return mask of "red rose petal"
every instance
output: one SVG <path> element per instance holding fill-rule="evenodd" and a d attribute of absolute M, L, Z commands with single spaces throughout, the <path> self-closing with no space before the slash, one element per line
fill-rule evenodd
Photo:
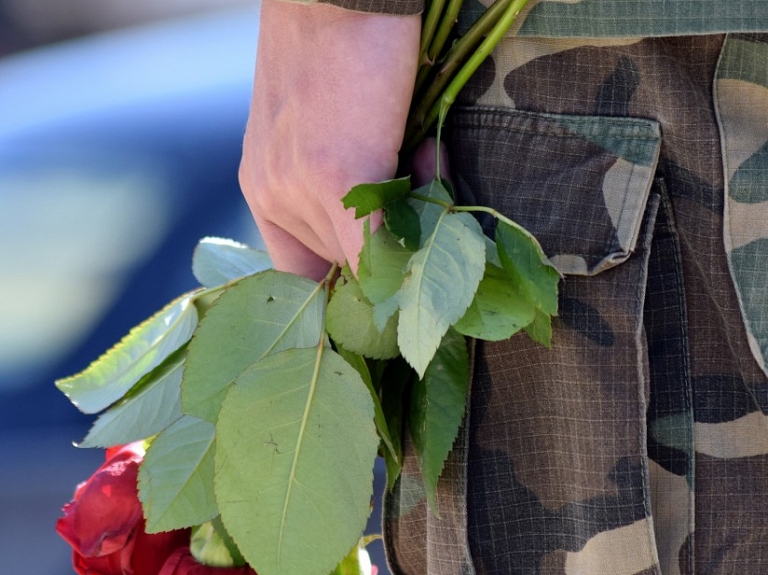
<path fill-rule="evenodd" d="M 248 566 L 224 568 L 207 566 L 197 562 L 190 552 L 188 548 L 178 549 L 172 556 L 171 554 L 163 568 L 158 575 L 257 575 L 255 571 Z"/>
<path fill-rule="evenodd" d="M 144 530 L 143 520 L 136 534 L 133 556 L 133 569 L 137 575 L 156 575 L 164 568 L 167 558 L 179 549 L 188 547 L 190 540 L 190 529 L 152 534 L 147 534 Z"/>
<path fill-rule="evenodd" d="M 125 546 L 129 538 L 142 518 L 142 512 L 137 490 L 138 463 L 134 461 L 113 461 L 100 469 L 89 481 L 73 504 L 74 531 L 79 537 L 79 552 L 85 556 L 99 556 L 113 553 Z"/>

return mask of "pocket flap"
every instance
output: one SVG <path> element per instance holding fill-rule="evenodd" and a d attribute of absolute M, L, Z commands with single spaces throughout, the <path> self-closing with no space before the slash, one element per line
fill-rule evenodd
<path fill-rule="evenodd" d="M 544 114 L 505 109 L 463 108 L 455 111 L 450 124 L 451 167 L 461 203 L 491 206 L 525 227 L 537 237 L 550 260 L 562 274 L 594 275 L 627 259 L 634 249 L 656 169 L 661 142 L 659 123 L 638 118 Z"/>

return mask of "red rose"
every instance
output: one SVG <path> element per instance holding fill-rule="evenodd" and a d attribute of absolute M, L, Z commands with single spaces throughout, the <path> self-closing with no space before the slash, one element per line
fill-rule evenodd
<path fill-rule="evenodd" d="M 223 568 L 224 567 L 210 567 L 197 562 L 192 555 L 188 547 L 184 547 L 176 550 L 166 561 L 159 575 L 257 575 L 253 569 L 247 566 Z"/>
<path fill-rule="evenodd" d="M 124 446 L 107 450 L 106 461 L 88 480 L 77 487 L 73 500 L 63 508 L 64 516 L 57 521 L 56 530 L 73 548 L 73 562 L 75 570 L 81 575 L 157 575 L 170 555 L 179 548 L 189 545 L 189 529 L 155 534 L 147 534 L 137 488 L 138 467 L 144 456 L 144 451 L 140 442 Z"/>

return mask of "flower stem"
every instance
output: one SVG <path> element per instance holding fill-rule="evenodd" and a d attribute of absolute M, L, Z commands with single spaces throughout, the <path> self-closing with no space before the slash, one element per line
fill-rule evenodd
<path fill-rule="evenodd" d="M 475 23 L 463 37 L 457 41 L 448 53 L 431 86 L 413 109 L 406 130 L 404 151 L 412 150 L 418 145 L 438 119 L 442 108 L 445 113 L 469 79 L 507 32 L 529 0 L 497 0 Z"/>
<path fill-rule="evenodd" d="M 448 6 L 443 13 L 433 37 L 426 52 L 426 58 L 421 59 L 414 90 L 414 94 L 418 94 L 423 87 L 424 83 L 428 78 L 438 58 L 442 52 L 446 42 L 457 20 L 460 9 L 463 4 L 463 0 L 449 0 Z"/>
<path fill-rule="evenodd" d="M 527 230 L 518 223 L 492 208 L 484 206 L 454 206 L 450 209 L 455 212 L 483 212 L 491 215 L 498 220 L 503 222 L 513 228 L 519 231 L 538 244 L 538 240 Z"/>
<path fill-rule="evenodd" d="M 427 91 L 423 96 L 417 97 L 418 103 L 413 109 L 410 119 L 411 125 L 418 126 L 422 124 L 427 112 L 439 97 L 445 87 L 457 70 L 498 20 L 512 0 L 496 0 L 487 11 L 483 13 L 467 32 L 464 36 L 457 40 L 442 59 L 441 65 Z"/>
<path fill-rule="evenodd" d="M 513 228 L 519 231 L 538 244 L 538 242 L 532 234 L 518 223 L 505 216 L 505 215 L 493 208 L 485 206 L 459 206 L 447 201 L 432 197 L 430 197 L 414 192 L 410 192 L 409 197 L 416 200 L 438 205 L 450 212 L 483 212 L 491 215 L 498 220 L 503 222 Z"/>
<path fill-rule="evenodd" d="M 426 196 L 412 191 L 409 195 L 410 198 L 428 203 L 432 203 L 440 206 L 448 210 L 454 210 L 455 206 L 450 202 L 431 197 Z"/>
<path fill-rule="evenodd" d="M 429 4 L 422 27 L 420 40 L 419 59 L 419 66 L 430 65 L 434 62 L 429 61 L 429 50 L 434 36 L 439 24 L 445 3 L 445 0 L 432 0 Z"/>

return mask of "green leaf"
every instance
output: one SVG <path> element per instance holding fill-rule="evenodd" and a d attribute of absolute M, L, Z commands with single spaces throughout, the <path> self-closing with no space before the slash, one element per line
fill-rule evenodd
<path fill-rule="evenodd" d="M 422 246 L 427 242 L 434 232 L 435 227 L 446 210 L 444 206 L 431 202 L 426 202 L 416 199 L 409 199 L 408 202 L 415 210 L 419 218 L 421 231 L 421 235 L 419 245 Z M 444 186 L 442 182 L 437 180 L 432 180 L 431 182 L 415 190 L 412 194 L 421 196 L 449 204 L 453 204 L 451 196 Z"/>
<path fill-rule="evenodd" d="M 549 263 L 540 246 L 533 236 L 524 230 L 511 226 L 501 220 L 496 227 L 496 241 L 502 266 L 505 270 L 519 286 L 524 295 L 546 314 L 552 315 L 557 313 L 557 293 L 560 276 L 554 267 Z"/>
<path fill-rule="evenodd" d="M 384 227 L 380 227 L 375 233 L 371 234 L 368 221 L 364 225 L 364 245 L 360 254 L 358 273 L 358 279 L 362 291 L 370 302 L 378 304 L 394 296 L 400 288 L 404 278 L 407 265 L 413 253 L 399 243 L 395 237 Z"/>
<path fill-rule="evenodd" d="M 185 350 L 179 350 L 173 354 L 160 366 L 147 375 L 116 405 L 103 414 L 94 424 L 86 437 L 78 446 L 87 448 L 94 447 L 110 447 L 148 438 L 162 431 L 181 417 L 181 383 L 185 357 Z"/>
<path fill-rule="evenodd" d="M 533 321 L 536 311 L 534 304 L 525 296 L 519 287 L 504 270 L 491 264 L 486 264 L 485 273 L 479 285 L 473 301 L 462 318 L 453 326 L 457 331 L 467 336 L 490 341 L 498 341 L 506 339 Z"/>
<path fill-rule="evenodd" d="M 442 187 L 444 192 L 449 196 L 451 203 L 455 203 L 456 195 L 452 184 L 449 179 L 444 178 L 440 178 L 439 182 Z"/>
<path fill-rule="evenodd" d="M 402 465 L 402 441 L 405 418 L 407 411 L 407 396 L 406 391 L 412 379 L 415 379 L 415 374 L 405 360 L 401 358 L 388 361 L 381 377 L 380 390 L 381 403 L 392 442 L 396 450 L 396 457 L 391 456 L 385 451 L 384 456 L 387 472 L 387 480 L 388 488 L 391 492 L 401 471 Z"/>
<path fill-rule="evenodd" d="M 365 297 L 356 279 L 352 275 L 340 277 L 327 309 L 326 328 L 333 340 L 349 351 L 374 359 L 389 359 L 399 355 L 397 340 L 397 326 L 396 317 L 391 317 L 383 331 L 379 331 L 374 324 L 374 306 Z"/>
<path fill-rule="evenodd" d="M 551 317 L 540 310 L 536 310 L 536 314 L 533 322 L 529 325 L 525 327 L 525 331 L 532 340 L 548 348 L 551 347 L 552 332 Z"/>
<path fill-rule="evenodd" d="M 395 315 L 398 311 L 398 301 L 396 296 L 395 296 L 378 304 L 374 305 L 373 312 L 373 321 L 376 328 L 381 330 L 385 330 L 388 323 Z"/>
<path fill-rule="evenodd" d="M 424 378 L 414 384 L 410 405 L 409 426 L 419 460 L 425 487 L 428 503 L 433 512 L 438 515 L 436 492 L 438 480 L 458 432 L 465 413 L 469 383 L 469 359 L 465 338 L 453 330 L 449 330 L 425 373 Z"/>
<path fill-rule="evenodd" d="M 199 320 L 201 320 L 212 306 L 213 304 L 223 292 L 223 290 L 203 290 L 196 293 L 193 301 L 197 311 Z"/>
<path fill-rule="evenodd" d="M 402 355 L 422 377 L 449 326 L 458 321 L 465 313 L 473 298 L 484 272 L 485 264 L 485 243 L 480 226 L 472 216 L 466 213 L 449 213 L 445 211 L 436 224 L 432 235 L 421 249 L 412 256 L 408 268 L 408 275 L 398 295 L 400 311 L 398 327 L 398 342 Z"/>
<path fill-rule="evenodd" d="M 356 186 L 341 199 L 346 210 L 355 206 L 355 217 L 360 218 L 385 207 L 385 205 L 395 200 L 406 197 L 411 191 L 410 177 L 406 177 L 382 182 L 361 184 Z"/>
<path fill-rule="evenodd" d="M 335 568 L 330 575 L 370 575 L 372 572 L 372 564 L 368 553 L 362 539 Z"/>
<path fill-rule="evenodd" d="M 216 516 L 213 520 L 193 528 L 190 543 L 190 552 L 198 563 L 213 567 L 221 567 L 225 568 L 242 566 L 246 564 L 245 560 L 229 534 L 226 531 L 220 517 Z"/>
<path fill-rule="evenodd" d="M 486 262 L 497 267 L 501 268 L 503 267 L 500 259 L 497 246 L 494 240 L 493 240 L 487 236 L 484 236 L 486 247 Z"/>
<path fill-rule="evenodd" d="M 142 502 L 148 533 L 172 530 L 201 524 L 215 518 L 218 513 L 213 491 L 214 455 L 215 450 L 213 425 L 209 422 L 188 416 L 184 416 L 153 440 L 139 469 L 139 497 Z"/>
<path fill-rule="evenodd" d="M 247 561 L 261 575 L 327 575 L 349 551 L 363 531 L 370 508 L 373 475 L 372 470 L 379 443 L 373 421 L 374 411 L 370 394 L 356 371 L 337 354 L 327 348 L 315 349 L 293 349 L 269 356 L 255 364 L 240 376 L 227 395 L 218 417 L 215 490 L 224 524 Z"/>
<path fill-rule="evenodd" d="M 315 347 L 323 335 L 323 318 L 325 303 L 324 290 L 320 284 L 295 275 L 269 270 L 243 279 L 233 284 L 217 299 L 201 321 L 189 346 L 187 361 L 182 384 L 182 409 L 184 413 L 213 422 L 229 385 L 251 364 L 268 355 L 292 348 Z"/>
<path fill-rule="evenodd" d="M 360 255 L 358 274 L 358 279 L 361 289 L 368 300 L 374 304 L 373 316 L 374 324 L 379 331 L 384 331 L 388 322 L 397 312 L 398 308 L 397 293 L 401 286 L 405 276 L 405 270 L 413 253 L 404 246 L 384 227 L 379 228 L 373 235 L 369 234 L 369 226 L 366 221 L 364 229 L 364 245 Z"/>
<path fill-rule="evenodd" d="M 367 363 L 363 357 L 352 352 L 340 348 L 338 351 L 339 355 L 358 372 L 363 382 L 370 392 L 374 407 L 374 420 L 379 437 L 386 452 L 399 464 L 401 463 L 401 451 L 398 444 L 393 442 L 377 391 L 373 383 L 372 377 Z"/>
<path fill-rule="evenodd" d="M 230 281 L 268 269 L 272 267 L 272 262 L 267 252 L 253 249 L 243 244 L 227 239 L 211 237 L 201 239 L 196 247 L 193 255 L 192 270 L 195 277 L 202 285 L 209 288 L 223 285 Z"/>
<path fill-rule="evenodd" d="M 78 374 L 56 381 L 56 386 L 84 413 L 96 413 L 106 408 L 121 398 L 145 375 L 162 363 L 166 358 L 189 340 L 197 324 L 198 318 L 195 306 L 191 304 L 193 294 L 187 294 L 174 301 L 147 320 L 134 328 L 120 342 Z"/>
<path fill-rule="evenodd" d="M 419 217 L 415 209 L 411 205 L 404 201 L 395 201 L 386 205 L 384 213 L 384 223 L 387 229 L 397 238 L 400 243 L 410 251 L 415 251 L 420 247 L 421 229 Z"/>

